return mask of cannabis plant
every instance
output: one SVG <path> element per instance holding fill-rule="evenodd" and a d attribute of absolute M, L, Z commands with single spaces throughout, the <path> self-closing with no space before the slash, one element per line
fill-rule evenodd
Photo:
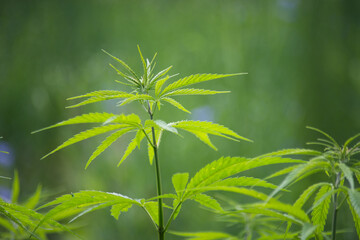
<path fill-rule="evenodd" d="M 215 211 L 223 211 L 218 201 L 205 193 L 212 191 L 229 191 L 259 198 L 263 198 L 263 194 L 253 189 L 254 186 L 276 189 L 276 186 L 260 179 L 245 176 L 229 178 L 231 176 L 253 168 L 272 164 L 293 162 L 298 163 L 302 161 L 271 156 L 265 159 L 256 159 L 237 157 L 223 157 L 209 164 L 196 173 L 189 181 L 189 173 L 176 173 L 172 178 L 174 192 L 164 194 L 163 192 L 158 149 L 164 132 L 180 135 L 179 131 L 188 131 L 211 148 L 216 149 L 208 135 L 213 135 L 236 141 L 242 140 L 250 141 L 224 126 L 206 121 L 183 120 L 168 123 L 157 118 L 157 114 L 162 108 L 163 104 L 168 104 L 187 113 L 191 113 L 175 98 L 190 95 L 209 95 L 227 93 L 228 91 L 209 90 L 200 88 L 193 88 L 188 86 L 212 80 L 238 76 L 243 74 L 196 74 L 181 78 L 169 83 L 177 75 L 168 75 L 171 66 L 156 73 L 154 72 L 156 53 L 151 60 L 145 59 L 138 47 L 144 73 L 138 74 L 122 60 L 104 51 L 108 55 L 121 66 L 122 70 L 111 64 L 110 65 L 123 79 L 115 82 L 122 84 L 121 90 L 100 90 L 67 99 L 72 100 L 82 99 L 82 101 L 69 107 L 72 108 L 113 99 L 118 100 L 117 107 L 136 102 L 141 105 L 148 116 L 146 120 L 133 113 L 128 115 L 103 112 L 86 113 L 58 123 L 37 131 L 63 126 L 77 124 L 95 124 L 97 125 L 75 135 L 69 139 L 45 156 L 46 157 L 70 145 L 101 134 L 110 133 L 96 149 L 87 161 L 85 168 L 108 147 L 125 134 L 132 134 L 133 138 L 128 144 L 124 153 L 118 162 L 118 167 L 136 148 L 140 148 L 143 139 L 147 143 L 149 163 L 155 167 L 157 193 L 155 197 L 149 198 L 135 199 L 116 193 L 96 191 L 82 191 L 62 196 L 42 207 L 54 207 L 45 215 L 43 222 L 55 218 L 65 212 L 75 216 L 72 220 L 90 212 L 107 207 L 111 207 L 111 215 L 117 219 L 122 212 L 126 212 L 133 205 L 143 208 L 150 218 L 157 231 L 160 240 L 164 238 L 172 222 L 178 215 L 184 202 L 188 200 L 195 201 L 204 206 Z M 128 87 L 128 91 L 122 90 Z M 169 213 L 164 211 L 169 209 Z"/>
<path fill-rule="evenodd" d="M 298 181 L 308 176 L 318 173 L 325 173 L 330 181 L 316 182 L 307 188 L 299 197 L 293 206 L 301 209 L 308 200 L 315 195 L 312 205 L 308 212 L 311 212 L 311 221 L 312 225 L 310 235 L 318 239 L 322 239 L 327 238 L 330 234 L 332 240 L 336 239 L 337 229 L 336 230 L 338 212 L 341 206 L 346 202 L 352 214 L 358 236 L 360 236 L 360 192 L 356 187 L 355 178 L 360 184 L 360 162 L 356 157 L 360 152 L 360 142 L 353 143 L 360 135 L 360 133 L 350 138 L 342 145 L 338 144 L 330 135 L 316 128 L 307 127 L 322 134 L 325 138 L 318 138 L 317 141 L 309 143 L 324 147 L 323 152 L 314 151 L 309 153 L 314 156 L 307 162 L 298 164 L 292 166 L 281 170 L 268 177 L 270 178 L 287 174 L 285 178 L 269 197 L 273 196 L 281 190 Z M 298 154 L 297 150 L 290 149 L 277 152 L 271 154 L 276 156 L 293 155 Z M 325 225 L 329 214 L 330 205 L 332 205 L 331 228 L 330 232 L 324 232 Z M 290 229 L 291 224 L 289 221 L 288 230 Z"/>
<path fill-rule="evenodd" d="M 7 202 L 0 197 L 0 238 L 4 240 L 8 239 L 13 240 L 28 239 L 29 235 L 39 240 L 47 239 L 47 235 L 51 233 L 57 233 L 66 231 L 71 233 L 71 230 L 51 218 L 42 223 L 36 234 L 31 231 L 36 228 L 38 224 L 45 217 L 34 210 L 39 203 L 41 195 L 41 185 L 39 185 L 33 195 L 23 202 L 19 203 L 20 184 L 17 171 L 15 171 L 13 180 L 12 189 L 11 202 Z"/>

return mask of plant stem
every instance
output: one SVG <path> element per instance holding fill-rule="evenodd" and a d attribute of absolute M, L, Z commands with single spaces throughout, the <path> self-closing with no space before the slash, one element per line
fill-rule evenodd
<path fill-rule="evenodd" d="M 157 195 L 157 196 L 161 196 L 162 194 L 162 188 L 161 181 L 160 168 L 158 154 L 158 148 L 156 140 L 156 136 L 154 127 L 151 128 L 152 132 L 152 146 L 154 151 L 154 155 L 156 174 Z M 165 231 L 164 228 L 164 221 L 163 206 L 163 202 L 162 198 L 158 198 L 158 213 L 159 219 L 158 232 L 159 240 L 164 240 Z M 153 112 L 151 112 L 151 110 L 149 102 L 148 103 L 148 112 L 150 116 L 150 119 L 153 120 Z"/>
<path fill-rule="evenodd" d="M 334 208 L 333 210 L 332 227 L 332 240 L 335 240 L 336 238 L 336 230 L 337 212 L 338 208 L 337 203 L 338 197 L 338 193 L 336 193 L 334 194 L 333 203 Z M 335 183 L 335 187 L 334 185 L 335 190 L 338 189 L 340 181 L 341 176 L 341 172 L 337 173 Z"/>

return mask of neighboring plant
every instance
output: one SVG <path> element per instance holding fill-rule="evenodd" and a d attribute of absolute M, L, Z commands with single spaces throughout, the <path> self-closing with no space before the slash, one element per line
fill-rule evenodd
<path fill-rule="evenodd" d="M 51 219 L 47 219 L 38 230 L 35 235 L 32 231 L 37 227 L 37 225 L 45 216 L 37 212 L 33 209 L 38 205 L 41 195 L 41 186 L 39 185 L 36 190 L 35 193 L 22 203 L 18 203 L 18 199 L 20 191 L 20 184 L 17 171 L 15 171 L 13 180 L 11 202 L 7 202 L 0 197 L 0 239 L 5 240 L 7 239 L 12 240 L 29 239 L 29 235 L 37 239 L 42 240 L 47 239 L 47 235 L 51 233 L 57 233 L 66 231 L 71 232 L 70 229 Z"/>
<path fill-rule="evenodd" d="M 159 240 L 164 239 L 169 227 L 180 211 L 183 203 L 187 200 L 192 200 L 208 208 L 219 212 L 223 211 L 218 201 L 204 193 L 212 191 L 227 191 L 234 192 L 260 199 L 267 199 L 266 195 L 253 189 L 253 187 L 262 187 L 275 189 L 276 186 L 258 178 L 244 176 L 229 178 L 231 176 L 257 167 L 281 163 L 303 163 L 303 161 L 273 156 L 257 158 L 229 157 L 223 157 L 209 164 L 196 173 L 194 177 L 189 180 L 189 173 L 176 173 L 172 178 L 174 193 L 163 194 L 158 150 L 161 138 L 164 131 L 179 135 L 178 130 L 183 130 L 193 134 L 204 143 L 216 150 L 216 146 L 210 141 L 209 135 L 214 135 L 237 141 L 242 140 L 250 141 L 222 125 L 210 122 L 185 120 L 168 123 L 156 118 L 156 114 L 160 111 L 163 103 L 167 103 L 185 112 L 190 113 L 187 109 L 173 97 L 189 95 L 210 95 L 228 92 L 193 88 L 187 88 L 191 85 L 215 79 L 241 75 L 242 74 L 197 74 L 181 78 L 167 85 L 170 78 L 175 77 L 167 75 L 171 67 L 166 68 L 158 73 L 154 73 L 156 53 L 151 61 L 144 59 L 139 48 L 140 56 L 144 71 L 142 75 L 137 74 L 123 61 L 107 53 L 111 57 L 123 67 L 126 73 L 119 70 L 110 64 L 125 81 L 116 81 L 131 88 L 130 92 L 114 90 L 100 90 L 71 98 L 69 100 L 87 98 L 81 102 L 69 107 L 77 107 L 92 103 L 113 99 L 119 99 L 118 107 L 135 101 L 142 105 L 150 118 L 143 120 L 136 114 L 91 113 L 80 115 L 40 130 L 39 131 L 56 127 L 75 124 L 90 123 L 97 124 L 97 126 L 75 135 L 47 155 L 45 157 L 61 149 L 91 137 L 106 133 L 112 132 L 95 150 L 88 161 L 85 168 L 100 154 L 124 134 L 133 133 L 134 137 L 130 142 L 119 162 L 118 166 L 124 161 L 135 148 L 140 146 L 143 139 L 147 142 L 150 166 L 154 161 L 156 176 L 157 195 L 149 199 L 135 199 L 116 193 L 111 193 L 96 191 L 83 191 L 62 196 L 42 207 L 54 206 L 41 221 L 46 221 L 56 217 L 64 212 L 75 215 L 73 220 L 87 213 L 103 208 L 111 206 L 111 215 L 117 219 L 121 212 L 125 212 L 133 205 L 139 206 L 147 212 L 158 232 Z M 164 213 L 166 209 L 170 210 L 166 222 Z M 170 204 L 164 204 L 168 199 Z"/>
<path fill-rule="evenodd" d="M 300 180 L 316 173 L 324 173 L 329 177 L 329 181 L 323 182 L 316 182 L 305 190 L 299 197 L 293 207 L 302 208 L 307 201 L 315 194 L 315 197 L 312 206 L 307 212 L 311 212 L 311 227 L 309 227 L 308 236 L 317 239 L 328 239 L 330 235 L 332 240 L 336 240 L 337 227 L 337 218 L 338 212 L 343 203 L 347 202 L 352 214 L 358 236 L 360 236 L 360 193 L 355 186 L 354 175 L 360 184 L 360 161 L 355 158 L 360 152 L 360 142 L 352 143 L 360 137 L 360 133 L 348 139 L 342 146 L 335 141 L 330 135 L 316 128 L 308 127 L 310 129 L 321 133 L 325 138 L 318 138 L 316 142 L 308 143 L 324 146 L 324 152 L 314 151 L 310 160 L 281 170 L 268 177 L 270 178 L 286 174 L 288 175 L 270 196 L 271 197 L 278 193 L 279 191 Z M 299 154 L 294 149 L 287 149 L 271 154 L 276 156 L 293 155 Z M 332 222 L 330 232 L 324 232 L 325 225 L 329 214 L 330 204 L 332 211 L 331 218 Z M 287 229 L 289 230 L 292 224 L 289 221 Z"/>

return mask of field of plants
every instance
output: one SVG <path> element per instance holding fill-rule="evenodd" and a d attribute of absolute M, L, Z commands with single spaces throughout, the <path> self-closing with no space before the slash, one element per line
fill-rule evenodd
<path fill-rule="evenodd" d="M 263 1 L 230 0 L 222 1 L 191 0 L 87 1 L 56 1 L 2 1 L 0 5 L 0 239 L 16 240 L 21 239 L 59 240 L 72 239 L 189 239 L 200 240 L 223 239 L 234 240 L 317 239 L 360 239 L 360 1 L 293 1 L 289 0 Z"/>

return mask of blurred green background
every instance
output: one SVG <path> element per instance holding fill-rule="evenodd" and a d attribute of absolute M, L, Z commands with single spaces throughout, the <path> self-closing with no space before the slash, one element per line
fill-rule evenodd
<path fill-rule="evenodd" d="M 184 98 L 184 106 L 194 113 L 189 115 L 165 105 L 161 118 L 167 121 L 192 118 L 218 122 L 253 140 L 255 143 L 239 143 L 213 138 L 220 151 L 214 151 L 186 133 L 183 139 L 172 135 L 164 135 L 160 152 L 165 191 L 171 192 L 171 174 L 178 172 L 195 172 L 204 165 L 222 156 L 254 156 L 267 152 L 290 147 L 305 147 L 306 142 L 314 140 L 318 135 L 304 128 L 309 125 L 326 131 L 341 142 L 360 131 L 360 1 L 307 1 L 285 0 L 269 1 L 217 0 L 145 0 L 123 1 L 108 0 L 68 1 L 5 0 L 0 2 L 0 126 L 1 146 L 12 153 L 1 162 L 0 175 L 11 176 L 14 168 L 19 169 L 22 185 L 22 197 L 28 196 L 41 182 L 50 200 L 59 194 L 78 191 L 84 189 L 118 192 L 134 198 L 150 197 L 156 194 L 153 166 L 148 165 L 145 146 L 129 157 L 119 169 L 115 167 L 125 146 L 119 141 L 84 170 L 85 163 L 101 139 L 88 140 L 61 151 L 40 162 L 40 158 L 83 127 L 65 127 L 31 135 L 32 131 L 88 111 L 108 111 L 116 113 L 140 112 L 136 104 L 116 109 L 114 102 L 73 109 L 64 109 L 69 103 L 66 98 L 99 89 L 121 89 L 121 85 L 114 82 L 118 77 L 108 64 L 112 60 L 100 50 L 103 49 L 122 59 L 136 69 L 141 70 L 136 44 L 140 45 L 144 55 L 150 58 L 158 51 L 157 70 L 173 65 L 171 73 L 183 76 L 195 73 L 225 73 L 248 72 L 248 75 L 206 83 L 209 89 L 231 90 L 231 94 L 208 97 L 189 96 Z M 115 221 L 106 210 L 91 214 L 78 220 L 83 227 L 78 231 L 86 239 L 155 239 L 156 233 L 142 210 L 134 208 Z M 216 217 L 192 204 L 185 204 L 183 211 L 172 227 L 176 231 L 223 230 L 226 225 L 218 222 Z M 351 217 L 346 211 L 339 220 L 340 228 L 353 228 Z M 7 194 L 9 184 L 3 179 L 0 192 Z M 268 176 L 270 169 L 261 169 L 257 175 Z M 311 178 L 294 187 L 300 191 Z M 73 236 L 53 236 L 53 239 L 73 239 Z M 350 232 L 344 239 L 356 239 Z M 289 194 L 288 201 L 296 197 Z"/>

